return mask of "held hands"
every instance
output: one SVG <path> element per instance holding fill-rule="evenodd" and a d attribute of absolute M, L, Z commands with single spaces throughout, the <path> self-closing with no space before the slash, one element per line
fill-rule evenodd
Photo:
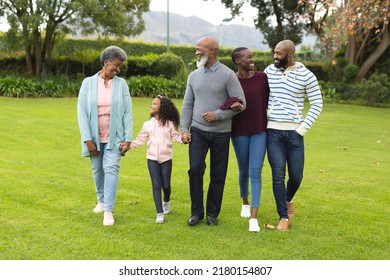
<path fill-rule="evenodd" d="M 87 145 L 88 152 L 89 152 L 91 156 L 97 157 L 99 155 L 99 151 L 98 151 L 96 146 L 94 142 L 91 140 L 87 140 L 86 142 L 85 140 L 86 147 Z"/>
<path fill-rule="evenodd" d="M 234 112 L 238 112 L 242 111 L 244 106 L 239 102 L 235 102 L 231 105 L 230 110 L 231 108 Z"/>
<path fill-rule="evenodd" d="M 205 113 L 202 116 L 202 117 L 205 121 L 209 123 L 215 121 L 216 121 L 216 117 L 214 112 L 210 111 Z"/>
<path fill-rule="evenodd" d="M 120 148 L 119 148 L 122 155 L 124 155 L 130 148 L 130 146 L 131 142 L 125 141 L 126 142 L 122 142 L 120 145 Z"/>
<path fill-rule="evenodd" d="M 184 145 L 185 144 L 189 144 L 187 143 L 191 142 L 191 133 L 189 132 L 183 132 L 181 135 L 181 139 Z"/>

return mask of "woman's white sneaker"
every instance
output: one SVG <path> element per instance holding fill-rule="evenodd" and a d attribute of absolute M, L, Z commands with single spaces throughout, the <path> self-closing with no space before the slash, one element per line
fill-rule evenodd
<path fill-rule="evenodd" d="M 94 209 L 93 208 L 93 212 L 98 213 L 100 213 L 104 211 L 104 203 L 98 202 Z"/>
<path fill-rule="evenodd" d="M 253 218 L 249 219 L 249 231 L 252 232 L 259 232 L 260 230 L 260 228 L 258 224 L 258 220 L 256 218 Z"/>
<path fill-rule="evenodd" d="M 250 205 L 244 204 L 242 205 L 241 214 L 240 213 L 241 217 L 248 218 L 251 216 L 250 209 Z"/>
<path fill-rule="evenodd" d="M 112 226 L 114 224 L 114 220 L 113 213 L 108 211 L 105 211 L 104 214 L 103 225 L 106 226 Z"/>

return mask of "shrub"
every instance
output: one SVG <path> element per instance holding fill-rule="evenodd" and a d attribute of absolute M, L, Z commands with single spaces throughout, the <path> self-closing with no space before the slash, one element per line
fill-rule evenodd
<path fill-rule="evenodd" d="M 335 82 L 340 81 L 340 80 L 343 76 L 345 67 L 348 63 L 346 59 L 339 57 L 332 61 L 326 61 L 323 65 L 323 69 L 326 73 L 326 80 L 328 81 Z"/>
<path fill-rule="evenodd" d="M 127 62 L 127 70 L 125 75 L 128 77 L 133 76 L 143 76 L 147 75 L 152 72 L 153 65 L 155 62 L 160 56 L 161 55 L 150 53 L 140 56 L 129 56 Z"/>
<path fill-rule="evenodd" d="M 328 79 L 328 74 L 326 70 L 325 70 L 326 68 L 322 62 L 306 62 L 305 65 L 310 71 L 312 71 L 317 78 L 318 80 L 327 81 Z"/>
<path fill-rule="evenodd" d="M 180 70 L 180 69 L 185 67 L 184 61 L 180 57 L 175 55 L 171 53 L 160 54 L 160 55 L 151 53 L 141 56 L 129 56 L 127 63 L 127 70 L 125 74 L 126 77 L 135 76 L 145 76 L 150 75 L 158 77 L 158 76 L 162 76 L 166 78 L 171 78 L 177 74 Z"/>
<path fill-rule="evenodd" d="M 43 80 L 37 79 L 28 78 L 20 77 L 11 77 L 13 76 L 0 79 L 0 96 L 8 97 L 23 98 L 56 97 L 73 97 L 78 95 L 78 92 L 82 82 L 74 81 L 67 81 L 61 78 L 52 78 Z"/>
<path fill-rule="evenodd" d="M 377 106 L 382 103 L 389 101 L 390 95 L 390 78 L 386 74 L 374 72 L 369 78 L 364 80 L 358 84 L 357 89 L 360 93 L 363 100 L 363 104 L 367 106 Z"/>
<path fill-rule="evenodd" d="M 328 82 L 320 81 L 319 82 L 324 102 L 328 102 L 332 103 L 333 102 L 337 102 L 340 100 L 340 96 L 337 91 L 333 84 Z"/>
<path fill-rule="evenodd" d="M 131 77 L 128 79 L 128 83 L 130 90 L 132 96 L 137 97 L 154 97 L 158 95 L 166 96 L 172 98 L 182 98 L 184 95 L 186 84 L 185 82 L 182 82 L 165 79 L 164 77 L 143 76 L 141 77 Z"/>
<path fill-rule="evenodd" d="M 230 57 L 224 56 L 226 57 L 220 57 L 218 58 L 219 62 L 223 63 L 225 65 L 234 71 L 237 71 L 237 67 L 233 62 Z"/>
<path fill-rule="evenodd" d="M 35 86 L 33 81 L 29 79 L 21 77 L 7 77 L 3 79 L 0 79 L 0 95 L 6 97 L 17 97 L 15 98 L 24 97 L 34 97 L 34 95 L 36 91 L 34 90 Z"/>
<path fill-rule="evenodd" d="M 356 65 L 352 64 L 349 64 L 345 66 L 344 71 L 344 79 L 346 82 L 350 82 L 354 81 L 358 73 L 359 69 L 360 68 Z"/>
<path fill-rule="evenodd" d="M 157 76 L 164 76 L 164 77 L 169 79 L 176 75 L 180 70 L 181 69 L 186 67 L 183 60 L 180 57 L 170 53 L 169 53 L 161 55 L 161 56 L 156 60 L 154 68 L 154 75 Z"/>

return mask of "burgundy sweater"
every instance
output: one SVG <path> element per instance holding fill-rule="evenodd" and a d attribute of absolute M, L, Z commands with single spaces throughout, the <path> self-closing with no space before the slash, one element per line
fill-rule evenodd
<path fill-rule="evenodd" d="M 266 113 L 269 95 L 269 88 L 267 76 L 264 72 L 255 72 L 254 76 L 248 79 L 239 79 L 245 95 L 246 101 L 246 109 L 232 118 L 232 128 L 231 135 L 232 137 L 239 136 L 246 136 L 266 131 L 267 118 Z"/>

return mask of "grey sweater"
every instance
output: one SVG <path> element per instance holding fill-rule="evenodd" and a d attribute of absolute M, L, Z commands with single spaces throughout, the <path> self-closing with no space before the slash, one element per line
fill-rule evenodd
<path fill-rule="evenodd" d="M 180 128 L 181 132 L 188 132 L 192 126 L 203 131 L 214 132 L 231 132 L 231 118 L 238 113 L 231 110 L 221 110 L 219 107 L 224 104 L 228 98 L 235 97 L 241 99 L 245 110 L 246 105 L 245 96 L 239 81 L 235 73 L 230 68 L 218 62 L 210 68 L 203 67 L 193 71 L 188 77 L 186 90 L 182 106 L 182 111 L 181 115 Z M 216 121 L 208 123 L 202 119 L 202 115 L 209 111 L 213 111 L 216 115 Z"/>

